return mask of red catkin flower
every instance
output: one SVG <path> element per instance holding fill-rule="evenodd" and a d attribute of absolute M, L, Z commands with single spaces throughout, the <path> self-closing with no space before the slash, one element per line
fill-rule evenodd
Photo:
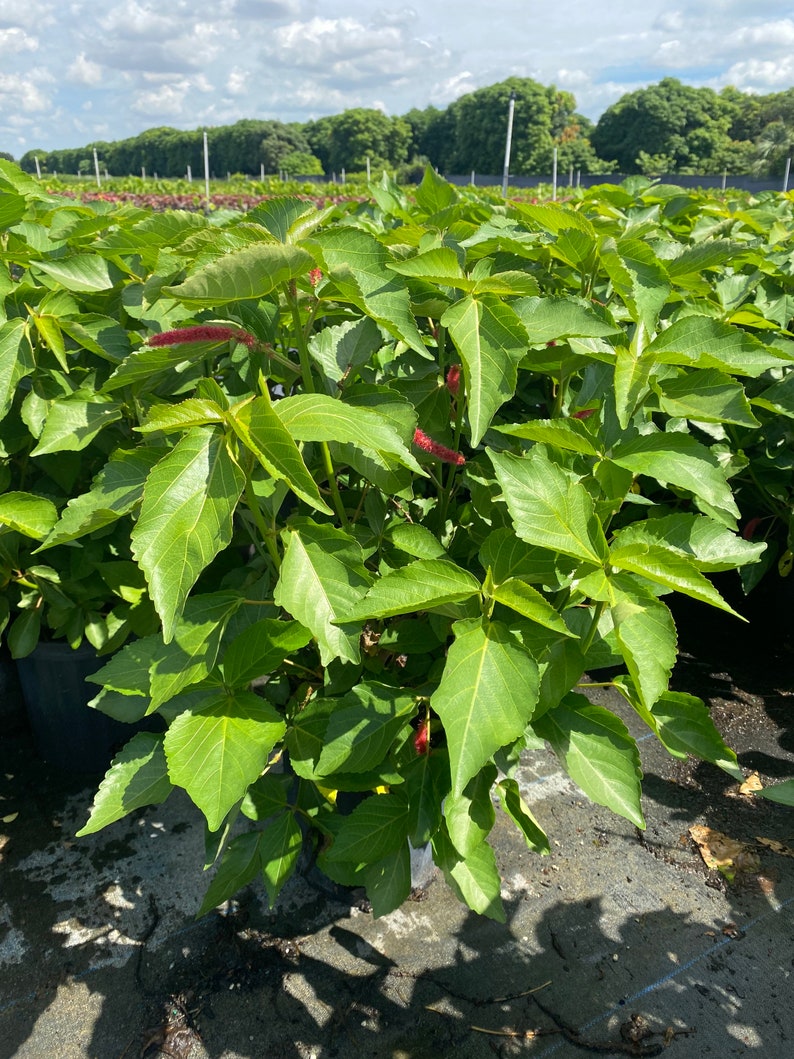
<path fill-rule="evenodd" d="M 756 531 L 762 520 L 760 517 L 755 517 L 746 524 L 742 532 L 743 539 L 747 541 L 751 541 Z"/>
<path fill-rule="evenodd" d="M 418 729 L 414 738 L 414 747 L 417 755 L 428 754 L 430 747 L 430 739 L 429 724 L 427 720 L 423 720 L 420 724 Z"/>
<path fill-rule="evenodd" d="M 582 409 L 572 414 L 572 418 L 582 420 L 589 418 L 593 414 L 595 410 L 593 409 Z"/>
<path fill-rule="evenodd" d="M 322 278 L 323 274 L 321 269 L 317 268 L 312 268 L 309 272 L 308 276 L 310 284 L 312 288 L 316 287 Z"/>
<path fill-rule="evenodd" d="M 163 332 L 150 336 L 147 340 L 148 346 L 159 347 L 200 342 L 218 342 L 230 340 L 234 340 L 245 345 L 250 349 L 258 345 L 258 339 L 252 334 L 242 329 L 229 326 L 215 325 L 194 325 Z"/>
<path fill-rule="evenodd" d="M 448 370 L 446 377 L 446 386 L 449 392 L 454 398 L 459 394 L 461 370 L 460 365 L 452 364 Z"/>
<path fill-rule="evenodd" d="M 434 455 L 445 462 L 461 466 L 466 462 L 463 455 L 435 441 L 419 429 L 416 429 L 413 440 L 416 445 L 425 451 Z"/>

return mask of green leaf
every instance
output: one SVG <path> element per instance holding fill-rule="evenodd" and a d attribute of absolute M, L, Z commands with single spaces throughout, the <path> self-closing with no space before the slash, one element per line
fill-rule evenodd
<path fill-rule="evenodd" d="M 93 480 L 90 491 L 70 500 L 62 511 L 59 519 L 38 551 L 79 538 L 116 521 L 133 510 L 142 497 L 145 481 L 154 464 L 162 457 L 162 450 L 142 446 L 133 450 L 118 450 L 112 454 L 109 461 Z"/>
<path fill-rule="evenodd" d="M 285 533 L 286 549 L 274 595 L 275 602 L 307 628 L 318 641 L 323 665 L 327 665 L 335 658 L 351 662 L 359 662 L 360 625 L 348 622 L 348 615 L 363 596 L 372 581 L 363 563 L 363 555 L 357 542 L 345 532 L 329 526 L 320 526 L 308 518 L 295 521 L 292 530 Z"/>
<path fill-rule="evenodd" d="M 460 354 L 463 363 L 472 448 L 479 444 L 498 408 L 514 395 L 517 382 L 517 365 L 524 356 L 528 343 L 526 331 L 519 317 L 511 307 L 490 294 L 476 298 L 467 296 L 450 306 L 442 317 L 441 323 L 448 328 L 449 334 Z"/>
<path fill-rule="evenodd" d="M 27 609 L 18 614 L 10 626 L 6 637 L 9 650 L 13 659 L 25 658 L 34 650 L 38 643 L 41 630 L 41 611 L 37 609 Z"/>
<path fill-rule="evenodd" d="M 641 773 L 639 756 L 636 745 L 622 721 L 605 708 L 591 704 L 582 694 L 568 693 L 560 705 L 544 714 L 532 724 L 535 732 L 548 741 L 570 777 L 592 801 L 605 806 L 641 828 L 645 827 L 641 806 Z"/>
<path fill-rule="evenodd" d="M 690 754 L 716 765 L 737 779 L 742 780 L 744 775 L 738 765 L 736 754 L 724 742 L 712 719 L 708 708 L 703 701 L 695 696 L 684 693 L 667 691 L 649 707 L 639 698 L 635 683 L 620 677 L 616 682 L 616 686 L 670 753 L 680 758 Z"/>
<path fill-rule="evenodd" d="M 211 560 L 230 543 L 232 532 L 232 516 L 244 483 L 243 473 L 230 456 L 223 435 L 211 429 L 197 428 L 181 439 L 172 452 L 154 467 L 146 481 L 139 518 L 132 533 L 133 556 L 146 575 L 151 598 L 163 623 L 163 635 L 166 642 L 170 641 L 190 590 Z"/>
<path fill-rule="evenodd" d="M 479 555 L 480 562 L 486 570 L 490 569 L 493 584 L 498 585 L 514 576 L 528 583 L 560 587 L 577 565 L 574 561 L 553 551 L 530 545 L 516 537 L 512 530 L 500 529 L 490 533 L 483 543 Z"/>
<path fill-rule="evenodd" d="M 36 369 L 31 347 L 26 334 L 25 319 L 19 318 L 5 321 L 0 326 L 0 420 L 4 419 L 7 414 L 22 379 L 31 374 Z"/>
<path fill-rule="evenodd" d="M 302 844 L 301 831 L 293 813 L 287 811 L 268 826 L 261 835 L 259 847 L 263 876 L 269 899 L 269 908 L 273 907 L 279 893 L 296 868 Z"/>
<path fill-rule="evenodd" d="M 176 621 L 173 639 L 169 643 L 160 642 L 152 652 L 149 668 L 151 702 L 147 712 L 154 712 L 185 688 L 207 676 L 215 665 L 226 624 L 243 601 L 238 593 L 217 592 L 195 596 L 187 600 L 182 616 Z"/>
<path fill-rule="evenodd" d="M 517 578 L 510 578 L 500 584 L 495 586 L 492 593 L 492 598 L 529 619 L 566 637 L 573 635 L 558 612 L 540 593 L 525 582 Z"/>
<path fill-rule="evenodd" d="M 289 237 L 293 227 L 300 219 L 316 212 L 315 203 L 299 198 L 283 196 L 264 200 L 248 213 L 249 220 L 261 225 L 272 235 L 283 243 L 292 242 Z"/>
<path fill-rule="evenodd" d="M 367 865 L 363 873 L 367 896 L 371 904 L 374 918 L 385 915 L 395 910 L 407 900 L 411 891 L 411 877 L 410 854 L 408 846 L 404 841 L 402 846 L 377 862 Z"/>
<path fill-rule="evenodd" d="M 245 687 L 253 680 L 271 674 L 283 661 L 306 645 L 311 637 L 311 633 L 297 621 L 284 621 L 277 619 L 263 619 L 249 626 L 229 644 L 223 656 L 223 668 L 224 682 L 230 687 Z"/>
<path fill-rule="evenodd" d="M 658 545 L 638 543 L 615 543 L 610 552 L 610 562 L 613 567 L 630 571 L 671 590 L 678 591 L 730 613 L 741 619 L 741 615 L 734 611 L 713 586 L 710 581 L 701 574 L 690 560 L 682 554 Z"/>
<path fill-rule="evenodd" d="M 96 832 L 139 808 L 164 802 L 172 790 L 172 785 L 168 777 L 165 755 L 163 749 L 163 735 L 149 732 L 140 732 L 134 735 L 114 759 L 110 768 L 98 788 L 87 823 L 76 833 L 76 837 L 83 837 Z"/>
<path fill-rule="evenodd" d="M 577 477 L 550 461 L 541 450 L 536 448 L 523 457 L 487 450 L 503 493 L 518 537 L 527 542 L 599 565 L 605 561 L 608 551 L 603 531 L 596 517 L 590 495 Z"/>
<path fill-rule="evenodd" d="M 458 200 L 458 193 L 452 185 L 437 174 L 429 163 L 425 168 L 422 180 L 415 192 L 416 203 L 427 215 L 433 216 L 445 210 Z"/>
<path fill-rule="evenodd" d="M 770 800 L 788 806 L 794 806 L 794 779 L 790 779 L 753 793 Z"/>
<path fill-rule="evenodd" d="M 18 491 L 10 491 L 0 495 L 0 525 L 6 526 L 28 537 L 38 540 L 45 538 L 57 521 L 58 516 L 56 507 L 49 499 L 30 493 Z"/>
<path fill-rule="evenodd" d="M 574 419 L 554 419 L 552 420 L 532 420 L 524 423 L 495 427 L 500 432 L 508 435 L 551 445 L 565 450 L 593 456 L 599 455 L 599 451 L 595 444 L 595 439 L 585 423 Z"/>
<path fill-rule="evenodd" d="M 728 422 L 751 428 L 759 426 L 759 422 L 753 414 L 742 385 L 723 372 L 713 369 L 707 369 L 683 373 L 677 377 L 661 380 L 656 385 L 662 410 L 671 416 L 716 423 Z"/>
<path fill-rule="evenodd" d="M 617 644 L 645 704 L 649 708 L 666 692 L 677 653 L 676 631 L 672 616 L 667 606 L 649 591 L 641 589 L 631 577 L 615 573 L 609 580 L 616 595 L 611 610 Z"/>
<path fill-rule="evenodd" d="M 542 855 L 549 855 L 550 851 L 549 841 L 545 833 L 535 819 L 522 797 L 517 781 L 508 777 L 498 783 L 496 788 L 503 810 L 517 826 L 523 835 L 529 849 Z"/>
<path fill-rule="evenodd" d="M 489 835 L 495 822 L 495 811 L 491 796 L 491 789 L 497 775 L 496 765 L 489 765 L 471 779 L 463 791 L 457 794 L 450 794 L 445 800 L 444 815 L 450 840 L 459 854 L 464 858 L 471 854 Z"/>
<path fill-rule="evenodd" d="M 349 861 L 355 864 L 372 864 L 389 855 L 406 843 L 408 825 L 408 808 L 405 800 L 393 794 L 377 794 L 367 798 L 353 810 L 351 814 L 344 818 L 328 855 L 330 861 Z"/>
<path fill-rule="evenodd" d="M 450 790 L 449 761 L 446 751 L 433 749 L 429 753 L 419 754 L 403 768 L 403 774 L 405 782 L 401 790 L 409 800 L 409 840 L 416 849 L 430 841 L 442 822 L 442 805 Z"/>
<path fill-rule="evenodd" d="M 449 650 L 441 682 L 430 702 L 443 723 L 449 749 L 453 793 L 460 793 L 499 748 L 517 739 L 525 729 L 538 698 L 539 675 L 536 663 L 503 623 L 474 619 L 456 623 L 453 627 L 455 639 Z"/>
<path fill-rule="evenodd" d="M 196 361 L 200 353 L 195 345 L 188 346 L 178 345 L 173 347 L 153 347 L 143 346 L 129 354 L 101 387 L 101 393 L 110 393 L 128 386 L 134 386 L 139 383 L 143 383 L 147 389 L 158 382 L 160 377 L 180 364 Z"/>
<path fill-rule="evenodd" d="M 652 359 L 645 355 L 638 356 L 633 348 L 619 346 L 616 351 L 614 379 L 615 407 L 619 424 L 622 429 L 626 431 L 638 405 L 648 393 L 650 375 L 654 365 Z"/>
<path fill-rule="evenodd" d="M 641 543 L 662 547 L 679 552 L 691 560 L 700 571 L 713 572 L 728 570 L 758 561 L 766 548 L 763 542 L 746 541 L 723 525 L 704 515 L 679 513 L 657 518 L 642 519 L 616 532 L 613 546 L 620 547 L 630 544 Z"/>
<path fill-rule="evenodd" d="M 354 304 L 392 334 L 401 339 L 411 348 L 425 355 L 425 346 L 411 311 L 409 291 L 403 280 L 386 266 L 393 262 L 388 252 L 373 235 L 362 229 L 339 225 L 321 232 L 316 238 L 327 267 L 330 279 L 338 291 L 340 299 Z"/>
<path fill-rule="evenodd" d="M 229 899 L 255 879 L 261 868 L 260 843 L 263 836 L 261 832 L 254 831 L 242 834 L 233 838 L 224 852 L 220 865 L 205 895 L 196 917 L 199 918 Z"/>
<path fill-rule="evenodd" d="M 80 293 L 89 293 L 107 290 L 113 287 L 115 282 L 114 273 L 118 275 L 118 270 L 107 261 L 94 254 L 88 253 L 54 260 L 36 260 L 35 269 L 44 273 L 68 291 Z"/>
<path fill-rule="evenodd" d="M 415 697 L 409 692 L 373 682 L 362 682 L 338 700 L 330 716 L 324 738 L 324 744 L 315 770 L 318 775 L 329 776 L 337 772 L 356 773 L 366 772 L 381 765 L 399 733 L 415 710 Z"/>
<path fill-rule="evenodd" d="M 602 265 L 610 279 L 616 292 L 624 302 L 634 320 L 642 324 L 647 332 L 651 333 L 655 330 L 659 315 L 671 292 L 671 288 L 665 268 L 648 245 L 639 239 L 623 238 L 616 243 L 612 238 L 607 238 L 602 244 L 600 256 Z"/>
<path fill-rule="evenodd" d="M 214 832 L 221 826 L 227 814 L 261 773 L 272 748 L 285 732 L 286 726 L 283 720 L 271 706 L 253 693 L 239 691 L 233 695 L 210 695 L 201 709 L 188 709 L 175 718 L 165 735 L 165 749 L 171 782 L 185 788 L 189 796 L 206 817 L 209 829 Z"/>
<path fill-rule="evenodd" d="M 458 256 L 452 247 L 443 246 L 434 248 L 411 257 L 389 262 L 386 267 L 390 270 L 407 277 L 421 279 L 436 285 L 450 286 L 469 291 L 475 286 L 475 282 L 466 276 L 461 266 Z"/>
<path fill-rule="evenodd" d="M 611 461 L 635 474 L 645 474 L 661 482 L 669 483 L 689 491 L 708 508 L 708 512 L 733 529 L 739 512 L 724 474 L 716 458 L 707 447 L 685 434 L 659 432 L 640 436 L 629 441 L 616 443 L 611 454 Z"/>
<path fill-rule="evenodd" d="M 620 329 L 613 321 L 604 319 L 589 307 L 569 297 L 531 297 L 517 300 L 511 304 L 524 325 L 531 345 L 541 346 L 550 341 L 558 341 L 570 337 L 604 337 L 619 333 Z M 528 363 L 532 363 L 532 355 L 530 351 Z"/>
<path fill-rule="evenodd" d="M 501 899 L 501 884 L 494 853 L 487 842 L 482 842 L 465 858 L 461 857 L 447 835 L 445 829 L 441 829 L 433 839 L 434 860 L 443 872 L 447 883 L 459 899 L 474 911 L 500 922 L 505 922 L 505 915 Z"/>
<path fill-rule="evenodd" d="M 380 349 L 384 342 L 380 329 L 374 321 L 367 316 L 355 321 L 346 321 L 339 325 L 325 328 L 312 336 L 309 342 L 309 351 L 316 362 L 321 366 L 326 377 L 335 382 L 340 382 L 347 377 L 351 370 L 365 364 Z"/>
<path fill-rule="evenodd" d="M 388 417 L 375 409 L 351 405 L 322 394 L 301 394 L 279 400 L 273 408 L 295 441 L 322 441 L 349 442 L 363 449 L 397 456 L 400 461 L 420 474 L 424 473 L 408 448 L 407 439 Z"/>
<path fill-rule="evenodd" d="M 87 400 L 75 398 L 54 401 L 50 406 L 45 424 L 37 445 L 30 456 L 38 456 L 48 453 L 63 451 L 78 451 L 84 449 L 106 426 L 122 419 L 121 406 L 114 402 L 101 399 Z"/>
<path fill-rule="evenodd" d="M 258 778 L 245 795 L 240 808 L 242 814 L 252 821 L 262 822 L 286 807 L 289 794 L 294 782 L 294 776 L 288 772 L 276 774 L 271 771 Z"/>
<path fill-rule="evenodd" d="M 156 650 L 162 642 L 159 635 L 152 635 L 126 643 L 121 650 L 111 656 L 108 662 L 95 673 L 86 678 L 89 682 L 102 685 L 110 691 L 128 696 L 149 697 L 149 669 Z"/>
<path fill-rule="evenodd" d="M 236 405 L 229 412 L 229 421 L 232 429 L 270 475 L 276 479 L 285 481 L 296 495 L 314 508 L 327 514 L 331 514 L 331 510 L 322 498 L 316 483 L 305 464 L 301 453 L 292 435 L 272 406 L 269 397 L 261 396 Z"/>
<path fill-rule="evenodd" d="M 230 302 L 262 298 L 278 287 L 307 273 L 314 265 L 314 259 L 304 250 L 296 246 L 279 243 L 257 243 L 242 249 L 229 252 L 194 273 L 179 285 L 163 287 L 163 292 L 188 306 L 213 308 Z"/>
<path fill-rule="evenodd" d="M 657 363 L 690 366 L 704 369 L 713 368 L 735 375 L 757 377 L 770 368 L 783 366 L 788 358 L 768 347 L 742 329 L 705 316 L 687 316 L 678 320 L 659 333 L 646 348 L 646 355 L 653 357 Z"/>
<path fill-rule="evenodd" d="M 215 401 L 199 398 L 191 398 L 174 404 L 165 404 L 153 405 L 149 410 L 145 420 L 137 429 L 143 434 L 158 432 L 184 431 L 193 427 L 209 424 L 221 424 L 224 420 L 223 411 Z"/>
<path fill-rule="evenodd" d="M 393 545 L 405 553 L 421 559 L 441 559 L 446 557 L 446 553 L 443 547 L 434 534 L 426 527 L 419 523 L 393 523 L 387 530 L 387 536 Z"/>
<path fill-rule="evenodd" d="M 419 559 L 380 577 L 359 602 L 346 612 L 342 620 L 355 622 L 370 618 L 383 618 L 424 610 L 467 599 L 480 592 L 481 587 L 478 579 L 451 561 L 442 559 Z"/>

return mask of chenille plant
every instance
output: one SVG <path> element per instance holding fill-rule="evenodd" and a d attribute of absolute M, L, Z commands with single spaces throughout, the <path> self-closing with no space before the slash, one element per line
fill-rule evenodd
<path fill-rule="evenodd" d="M 449 885 L 472 909 L 501 919 L 500 878 L 488 838 L 497 802 L 536 853 L 548 852 L 548 839 L 524 802 L 513 772 L 523 748 L 545 741 L 584 793 L 642 827 L 640 756 L 623 720 L 585 696 L 585 677 L 602 671 L 671 755 L 697 754 L 739 779 L 742 773 L 700 699 L 667 690 L 678 644 L 666 594 L 679 591 L 710 607 L 731 611 L 706 575 L 759 562 L 766 544 L 742 538 L 731 479 L 747 466 L 730 437 L 761 426 L 744 385 L 788 403 L 793 356 L 785 326 L 756 333 L 719 313 L 713 289 L 728 266 L 735 277 L 753 269 L 758 251 L 725 204 L 718 233 L 697 234 L 678 200 L 643 181 L 568 205 L 490 204 L 472 192 L 454 190 L 429 170 L 412 199 L 386 179 L 372 188 L 373 202 L 318 210 L 301 199 L 276 198 L 221 224 L 185 212 L 155 216 L 109 208 L 97 235 L 88 213 L 74 220 L 81 239 L 51 260 L 60 277 L 92 260 L 108 275 L 97 297 L 115 306 L 132 349 L 95 369 L 93 401 L 113 404 L 129 430 L 86 490 L 61 507 L 39 550 L 112 525 L 146 587 L 159 624 L 97 666 L 95 708 L 132 722 L 157 713 L 164 731 L 138 732 L 116 758 L 97 793 L 85 835 L 183 787 L 207 820 L 208 862 L 218 866 L 201 910 L 205 912 L 260 876 L 273 903 L 307 845 L 321 870 L 341 885 L 364 885 L 377 915 L 398 907 L 411 890 L 410 848 L 428 844 Z M 340 791 L 363 795 L 352 813 L 340 812 Z"/>

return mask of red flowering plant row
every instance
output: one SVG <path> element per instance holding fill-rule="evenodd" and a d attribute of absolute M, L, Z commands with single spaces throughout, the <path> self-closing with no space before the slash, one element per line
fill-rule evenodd
<path fill-rule="evenodd" d="M 644 180 L 566 206 L 492 203 L 443 183 L 430 169 L 412 201 L 385 179 L 359 207 L 317 209 L 300 198 L 273 199 L 219 223 L 192 212 L 153 213 L 55 200 L 3 162 L 6 279 L 1 339 L 7 493 L 0 500 L 11 646 L 30 646 L 31 613 L 58 629 L 53 584 L 71 609 L 70 643 L 90 627 L 100 650 L 93 707 L 128 721 L 157 715 L 163 730 L 137 733 L 111 764 L 81 834 L 88 834 L 182 787 L 205 816 L 215 874 L 202 908 L 207 911 L 258 876 L 273 902 L 310 842 L 320 868 L 339 884 L 364 884 L 377 915 L 399 906 L 411 890 L 410 849 L 427 843 L 447 882 L 472 909 L 501 918 L 500 879 L 489 837 L 498 804 L 534 852 L 548 852 L 548 838 L 523 799 L 515 768 L 525 747 L 546 744 L 586 795 L 643 827 L 638 747 L 622 720 L 587 697 L 585 676 L 604 670 L 646 727 L 675 757 L 695 753 L 738 779 L 743 774 L 700 700 L 667 688 L 678 645 L 666 595 L 681 592 L 704 606 L 731 611 L 708 575 L 762 563 L 767 542 L 743 539 L 732 481 L 746 466 L 733 440 L 766 428 L 769 405 L 790 417 L 791 346 L 781 324 L 755 334 L 744 319 L 726 320 L 719 303 L 741 284 L 722 280 L 778 253 L 748 234 L 747 210 L 690 196 L 691 208 Z M 69 594 L 64 563 L 78 554 L 108 601 Z M 368 794 L 349 815 L 339 811 L 338 792 Z M 742 311 L 762 312 L 758 294 Z M 788 200 L 766 207 L 790 215 Z"/>

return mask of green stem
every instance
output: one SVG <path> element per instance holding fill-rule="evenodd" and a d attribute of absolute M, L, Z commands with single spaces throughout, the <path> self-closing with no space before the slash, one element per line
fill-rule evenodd
<path fill-rule="evenodd" d="M 307 393 L 315 393 L 316 389 L 311 370 L 311 360 L 305 334 L 300 315 L 300 309 L 297 298 L 290 290 L 289 284 L 285 284 L 286 298 L 290 308 L 293 322 L 293 332 L 292 336 L 296 342 L 300 360 L 302 378 L 304 389 Z"/>
<path fill-rule="evenodd" d="M 347 526 L 348 522 L 347 516 L 337 484 L 335 471 L 328 443 L 324 441 L 319 443 L 320 450 L 330 489 L 335 510 L 342 526 Z"/>
<path fill-rule="evenodd" d="M 274 533 L 269 530 L 261 512 L 253 487 L 249 466 L 246 473 L 245 490 L 246 503 L 253 518 L 262 540 L 274 564 L 276 571 L 280 570 L 281 560 L 276 544 Z"/>
<path fill-rule="evenodd" d="M 581 652 L 585 657 L 591 646 L 596 634 L 599 621 L 606 607 L 606 601 L 602 600 L 597 602 L 595 608 L 591 625 L 580 647 Z"/>

